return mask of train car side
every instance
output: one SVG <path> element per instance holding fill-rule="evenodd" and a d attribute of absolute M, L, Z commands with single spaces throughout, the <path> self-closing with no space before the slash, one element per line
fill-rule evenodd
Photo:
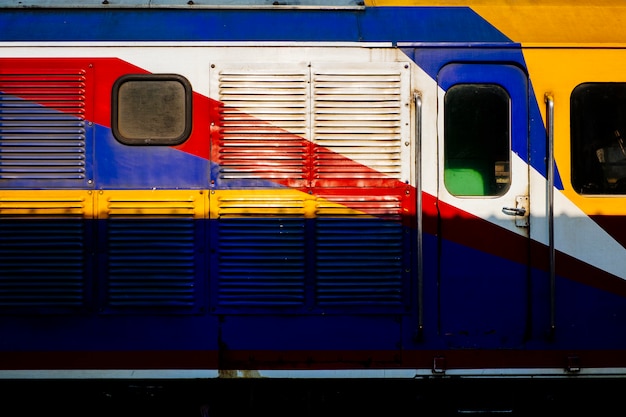
<path fill-rule="evenodd" d="M 626 271 L 623 230 L 625 81 L 620 71 L 626 41 L 612 35 L 585 44 L 575 35 L 567 46 L 552 36 L 540 41 L 524 32 L 511 14 L 441 3 L 437 7 L 401 4 L 336 7 L 168 7 L 0 8 L 0 156 L 0 334 L 0 379 L 210 379 L 217 378 L 386 379 L 502 377 L 596 378 L 625 376 Z M 40 23 L 30 31 L 19 30 L 27 19 Z M 330 30 L 319 33 L 322 22 L 334 22 Z M 606 3 L 614 13 L 624 13 L 623 7 Z"/>

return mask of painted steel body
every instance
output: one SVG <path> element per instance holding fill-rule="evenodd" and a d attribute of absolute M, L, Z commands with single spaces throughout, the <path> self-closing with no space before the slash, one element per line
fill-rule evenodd
<path fill-rule="evenodd" d="M 626 273 L 623 196 L 591 197 L 578 195 L 570 184 L 569 99 L 572 89 L 581 82 L 624 81 L 620 64 L 626 60 L 623 35 L 589 25 L 568 35 L 546 24 L 530 3 L 513 6 L 480 2 L 473 6 L 451 2 L 382 5 L 228 7 L 128 4 L 108 6 L 0 8 L 0 334 L 0 378 L 197 378 L 225 376 L 319 378 L 410 378 L 435 375 L 480 376 L 624 376 L 626 372 Z M 461 198 L 447 191 L 443 178 L 444 95 L 452 86 L 475 83 L 499 84 L 510 94 L 510 187 L 502 194 L 485 198 Z M 193 87 L 191 136 L 177 146 L 131 146 L 120 143 L 111 132 L 112 90 L 115 81 L 126 74 L 179 74 Z M 626 14 L 624 7 L 609 1 L 602 7 L 585 7 L 585 20 Z M 543 96 L 548 92 L 554 106 L 549 124 Z M 521 202 L 530 201 L 523 211 L 507 212 Z M 560 4 L 569 13 L 584 7 Z"/>

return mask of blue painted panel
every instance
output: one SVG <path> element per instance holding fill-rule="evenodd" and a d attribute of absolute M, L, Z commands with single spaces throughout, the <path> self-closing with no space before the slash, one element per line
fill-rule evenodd
<path fill-rule="evenodd" d="M 138 310 L 104 315 L 96 305 L 75 314 L 32 310 L 27 314 L 17 313 L 3 305 L 0 311 L 0 333 L 12 336 L 1 339 L 0 350 L 43 351 L 65 350 L 72 351 L 88 350 L 103 351 L 136 350 L 196 350 L 217 349 L 219 336 L 232 349 L 300 349 L 310 351 L 336 349 L 374 350 L 421 349 L 427 350 L 452 349 L 460 347 L 542 349 L 626 349 L 626 336 L 622 329 L 626 313 L 626 305 L 622 297 L 559 278 L 557 282 L 557 337 L 551 340 L 546 337 L 546 319 L 549 306 L 549 290 L 547 274 L 537 274 L 530 285 L 517 274 L 524 266 L 446 242 L 459 258 L 450 267 L 459 274 L 449 274 L 445 281 L 437 282 L 436 275 L 435 236 L 425 236 L 424 337 L 418 341 L 413 338 L 416 325 L 416 303 L 404 311 L 381 313 L 346 310 L 329 314 L 304 309 L 297 314 L 279 308 L 261 314 L 249 308 L 249 315 L 220 316 L 207 309 L 201 309 L 192 314 L 170 314 L 167 309 L 137 314 Z M 527 318 L 528 299 L 532 302 L 532 337 L 526 341 L 519 332 Z M 512 271 L 512 276 L 495 277 L 488 273 L 491 268 Z M 208 275 L 201 273 L 196 275 L 196 285 L 207 281 Z M 476 323 L 490 323 L 494 327 L 485 335 L 485 327 L 476 327 Z M 88 264 L 88 277 L 101 269 Z M 468 277 L 468 264 L 475 271 Z M 518 311 L 513 315 L 501 313 L 510 310 Z M 98 286 L 89 286 L 89 291 L 98 291 Z M 206 256 L 203 251 L 197 251 L 198 258 Z M 84 247 L 90 254 L 93 247 Z M 59 275 L 53 270 L 50 276 Z"/>
<path fill-rule="evenodd" d="M 217 318 L 206 316 L 181 316 L 160 314 L 158 315 L 125 315 L 111 316 L 79 315 L 50 315 L 46 317 L 18 316 L 0 316 L 0 330 L 3 334 L 12 336 L 3 340 L 0 351 L 60 351 L 75 352 L 83 350 L 101 352 L 108 352 L 140 350 L 200 350 L 217 349 Z"/>
<path fill-rule="evenodd" d="M 256 316 L 230 316 L 224 319 L 220 327 L 223 341 L 228 349 L 277 350 L 287 351 L 291 350 L 320 351 L 335 349 L 360 351 L 375 350 L 397 350 L 401 343 L 401 335 L 402 321 L 395 316 L 384 315 L 372 316 L 350 315 L 308 315 L 302 316 L 294 315 Z"/>
<path fill-rule="evenodd" d="M 441 328 L 444 342 L 448 348 L 523 348 L 527 321 L 528 303 L 529 295 L 527 286 L 526 265 L 518 264 L 445 241 L 442 244 L 442 252 L 455 255 L 447 258 L 441 281 L 440 293 L 441 297 Z"/>
<path fill-rule="evenodd" d="M 210 9 L 192 10 L 170 9 L 114 9 L 108 10 L 90 9 L 0 9 L 0 41 L 160 41 L 307 41 L 398 42 L 511 42 L 504 35 L 468 7 L 376 7 L 359 10 L 349 9 L 324 10 L 316 9 Z"/>
<path fill-rule="evenodd" d="M 96 129 L 95 151 L 98 156 L 95 167 L 94 187 L 99 189 L 206 189 L 209 185 L 209 162 L 203 158 L 197 157 L 167 146 L 131 146 L 122 144 L 113 137 L 110 129 L 98 125 Z"/>

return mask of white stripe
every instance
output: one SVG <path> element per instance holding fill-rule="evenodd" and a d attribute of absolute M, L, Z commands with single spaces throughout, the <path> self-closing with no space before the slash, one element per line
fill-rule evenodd
<path fill-rule="evenodd" d="M 455 369 L 442 372 L 434 372 L 429 369 L 390 369 L 368 370 L 246 370 L 229 371 L 209 370 L 180 370 L 176 369 L 158 370 L 132 370 L 128 369 L 110 370 L 10 370 L 0 371 L 0 379 L 155 379 L 202 379 L 224 378 L 248 379 L 265 378 L 276 379 L 280 378 L 301 379 L 338 379 L 342 378 L 357 379 L 413 379 L 427 377 L 447 377 L 478 378 L 487 377 L 526 378 L 559 377 L 570 378 L 574 375 L 578 378 L 612 377 L 619 378 L 626 377 L 626 368 L 582 368 L 577 372 L 569 372 L 561 368 L 492 369 Z"/>

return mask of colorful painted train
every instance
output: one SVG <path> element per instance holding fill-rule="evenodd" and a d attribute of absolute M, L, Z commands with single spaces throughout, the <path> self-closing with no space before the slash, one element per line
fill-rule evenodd
<path fill-rule="evenodd" d="M 626 48 L 626 6 L 615 0 L 595 2 L 476 1 L 262 2 L 87 1 L 79 5 L 35 0 L 0 4 L 0 379 L 313 378 L 415 379 L 437 377 L 626 377 L 626 362 Z"/>

